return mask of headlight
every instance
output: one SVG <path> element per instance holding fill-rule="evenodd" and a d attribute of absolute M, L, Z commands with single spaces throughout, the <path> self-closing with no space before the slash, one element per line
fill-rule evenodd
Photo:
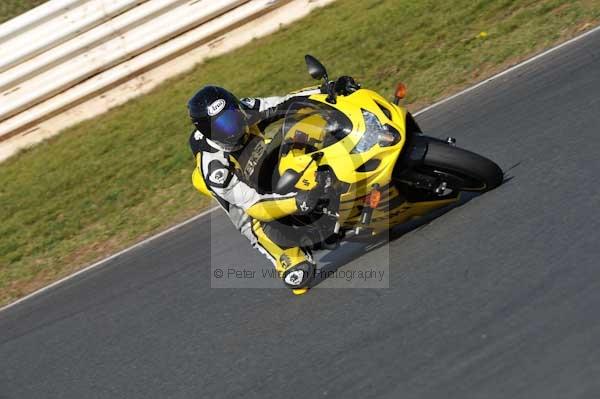
<path fill-rule="evenodd" d="M 363 116 L 365 123 L 365 132 L 357 144 L 351 152 L 356 154 L 365 152 L 371 149 L 376 144 L 378 144 L 382 147 L 393 146 L 400 140 L 400 134 L 396 129 L 389 125 L 382 125 L 380 121 L 375 114 L 365 110 L 362 110 Z"/>

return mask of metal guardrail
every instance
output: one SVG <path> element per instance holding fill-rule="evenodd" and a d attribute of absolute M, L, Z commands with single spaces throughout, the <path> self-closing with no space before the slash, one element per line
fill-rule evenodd
<path fill-rule="evenodd" d="M 291 0 L 56 0 L 52 0 L 0 26 L 0 142 L 51 116 L 71 107 L 174 57 L 227 30 Z"/>

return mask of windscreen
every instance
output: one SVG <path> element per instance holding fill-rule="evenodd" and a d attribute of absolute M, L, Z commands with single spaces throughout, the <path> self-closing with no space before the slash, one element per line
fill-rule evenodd
<path fill-rule="evenodd" d="M 336 109 L 325 104 L 310 100 L 301 100 L 303 101 L 294 102 L 287 111 L 284 120 L 282 128 L 283 136 L 283 140 L 281 148 L 281 155 L 284 156 L 291 152 L 296 156 L 302 155 L 314 152 L 336 143 L 346 137 L 352 130 L 352 124 L 349 118 L 341 112 Z"/>

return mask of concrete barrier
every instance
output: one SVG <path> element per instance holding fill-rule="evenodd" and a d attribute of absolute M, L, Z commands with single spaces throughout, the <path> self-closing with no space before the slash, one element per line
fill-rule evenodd
<path fill-rule="evenodd" d="M 51 68 L 86 52 L 105 41 L 113 39 L 134 28 L 190 0 L 156 0 L 144 3 L 82 34 L 75 40 L 67 41 L 26 61 L 19 64 L 17 68 L 12 68 L 0 74 L 0 92 L 13 87 L 29 78 L 47 71 Z"/>
<path fill-rule="evenodd" d="M 71 10 L 33 28 L 3 43 L 0 49 L 0 73 L 38 54 L 77 36 L 90 29 L 129 9 L 147 0 L 94 0 L 86 2 Z"/>
<path fill-rule="evenodd" d="M 63 0 L 61 1 L 49 1 L 14 18 L 0 25 L 0 44 L 1 44 L 11 38 L 35 27 L 42 23 L 68 11 L 69 10 L 83 3 L 88 0 Z"/>
<path fill-rule="evenodd" d="M 153 19 L 72 58 L 58 67 L 46 71 L 16 86 L 8 88 L 2 94 L 4 100 L 0 105 L 0 122 L 28 108 L 70 88 L 92 76 L 96 75 L 159 45 L 244 3 L 249 0 L 222 0 L 218 2 L 211 0 L 194 0 L 172 9 L 161 15 L 160 20 Z M 224 20 L 228 22 L 230 18 L 226 16 Z"/>
<path fill-rule="evenodd" d="M 0 82 L 3 92 L 0 96 L 0 113 L 4 119 L 0 124 L 0 160 L 5 159 L 20 148 L 33 144 L 53 135 L 66 126 L 96 115 L 135 96 L 146 92 L 161 81 L 184 71 L 207 57 L 227 51 L 274 30 L 303 16 L 316 7 L 330 3 L 335 0 L 228 0 L 216 2 L 212 0 L 142 0 L 135 6 L 86 31 L 0 73 Z M 33 31 L 53 20 L 40 23 Z M 99 0 L 87 0 L 83 4 Z"/>

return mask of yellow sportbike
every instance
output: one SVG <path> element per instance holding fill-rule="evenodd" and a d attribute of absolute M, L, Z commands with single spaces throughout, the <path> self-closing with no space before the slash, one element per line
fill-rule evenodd
<path fill-rule="evenodd" d="M 373 91 L 361 88 L 352 78 L 339 79 L 335 82 L 329 81 L 325 67 L 315 58 L 307 55 L 306 60 L 309 72 L 314 79 L 324 80 L 320 93 L 290 102 L 279 118 L 265 129 L 268 144 L 261 167 L 261 184 L 264 190 L 282 194 L 307 190 L 319 196 L 318 205 L 308 213 L 288 216 L 277 221 L 287 240 L 286 246 L 299 246 L 306 249 L 335 248 L 342 240 L 358 237 L 370 237 L 388 231 L 393 227 L 456 202 L 463 191 L 484 192 L 493 189 L 503 182 L 503 172 L 493 161 L 472 152 L 456 147 L 453 139 L 441 140 L 423 135 L 416 121 L 404 107 L 398 105 L 406 87 L 399 85 L 394 101 L 390 101 Z"/>

